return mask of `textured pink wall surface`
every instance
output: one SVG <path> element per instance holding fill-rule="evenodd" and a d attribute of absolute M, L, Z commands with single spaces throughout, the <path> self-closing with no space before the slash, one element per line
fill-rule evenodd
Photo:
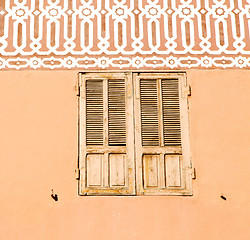
<path fill-rule="evenodd" d="M 0 154 L 1 163 L 0 174 L 0 239 L 17 240 L 37 240 L 104 239 L 125 240 L 129 239 L 186 240 L 192 239 L 213 240 L 221 239 L 234 240 L 248 240 L 250 235 L 249 221 L 250 217 L 250 176 L 249 172 L 250 164 L 249 158 L 250 118 L 249 71 L 224 70 L 187 70 L 188 80 L 192 87 L 190 114 L 192 154 L 193 164 L 197 171 L 197 179 L 193 181 L 194 196 L 188 197 L 161 196 L 133 197 L 80 197 L 77 193 L 77 182 L 74 171 L 77 163 L 77 98 L 74 90 L 78 71 L 10 71 L 0 72 L 0 127 L 1 131 Z M 57 202 L 50 197 L 52 188 L 59 198 Z M 226 197 L 226 201 L 220 198 L 222 194 Z"/>

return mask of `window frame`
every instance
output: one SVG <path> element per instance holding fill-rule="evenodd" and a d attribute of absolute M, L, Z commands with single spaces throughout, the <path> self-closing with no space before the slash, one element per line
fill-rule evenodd
<path fill-rule="evenodd" d="M 188 110 L 189 102 L 189 87 L 187 84 L 187 77 L 185 71 L 164 71 L 160 70 L 154 71 L 110 71 L 90 71 L 80 72 L 78 75 L 78 89 L 79 95 L 78 108 L 78 151 L 79 155 L 78 160 L 79 177 L 78 191 L 79 195 L 153 195 L 193 195 L 192 188 L 193 168 L 192 168 L 190 148 L 189 123 L 189 114 Z M 136 156 L 138 152 L 136 144 L 139 134 L 134 133 L 135 141 L 134 147 L 135 165 L 134 170 L 135 172 L 132 181 L 134 181 L 134 190 L 129 193 L 114 192 L 110 193 L 100 191 L 96 193 L 87 194 L 82 192 L 84 182 L 81 178 L 82 162 L 82 155 L 84 154 L 82 148 L 82 142 L 85 137 L 81 131 L 80 126 L 82 122 L 82 118 L 86 116 L 81 105 L 80 95 L 83 94 L 82 81 L 82 77 L 86 74 L 100 75 L 102 74 L 106 77 L 114 78 L 114 75 L 119 76 L 121 73 L 130 76 L 132 83 L 131 89 L 130 89 L 133 99 L 133 115 L 139 115 L 138 108 L 139 107 L 136 103 L 139 94 L 138 89 L 139 83 L 138 76 L 148 77 L 148 74 L 153 74 L 153 77 L 174 78 L 178 78 L 179 82 L 180 99 L 181 117 L 181 130 L 182 152 L 181 169 L 182 167 L 182 188 L 176 189 L 170 189 L 166 192 L 162 191 L 143 191 L 143 181 L 142 176 L 143 172 L 138 169 L 142 169 L 138 161 L 138 156 Z M 138 121 L 138 117 L 135 117 L 135 120 L 133 124 L 134 132 L 136 132 Z"/>

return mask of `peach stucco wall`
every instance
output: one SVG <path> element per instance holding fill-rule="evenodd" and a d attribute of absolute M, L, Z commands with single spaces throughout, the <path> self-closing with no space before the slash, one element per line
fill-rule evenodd
<path fill-rule="evenodd" d="M 77 163 L 77 98 L 74 89 L 77 77 L 77 71 L 12 71 L 0 72 L 0 127 L 1 131 L 0 146 L 0 240 L 51 240 L 91 239 L 128 240 L 138 239 L 177 240 L 246 240 L 250 239 L 250 121 L 250 70 L 187 70 L 188 80 L 192 87 L 190 112 L 192 160 L 197 172 L 197 179 L 193 181 L 194 196 L 190 197 L 150 197 L 81 197 L 77 195 L 77 182 L 74 171 Z M 52 188 L 59 197 L 59 201 L 54 201 L 50 196 Z M 220 198 L 222 194 L 226 197 L 226 201 Z"/>

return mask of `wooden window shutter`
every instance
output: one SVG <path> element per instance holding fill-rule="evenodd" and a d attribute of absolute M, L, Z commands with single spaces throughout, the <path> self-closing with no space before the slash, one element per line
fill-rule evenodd
<path fill-rule="evenodd" d="M 135 99 L 134 97 L 135 107 L 135 127 L 136 159 L 137 193 L 147 195 L 192 195 L 191 180 L 191 170 L 189 138 L 188 121 L 188 104 L 187 100 L 185 74 L 179 74 L 171 73 L 167 74 L 153 73 L 144 73 L 136 74 L 135 72 L 134 77 Z"/>
<path fill-rule="evenodd" d="M 80 120 L 79 125 L 80 133 L 79 138 L 80 144 L 79 148 L 80 156 L 79 166 L 80 170 L 80 195 L 131 195 L 135 194 L 135 177 L 134 154 L 134 135 L 132 83 L 132 74 L 120 73 L 90 73 L 88 74 L 81 74 L 80 93 Z"/>

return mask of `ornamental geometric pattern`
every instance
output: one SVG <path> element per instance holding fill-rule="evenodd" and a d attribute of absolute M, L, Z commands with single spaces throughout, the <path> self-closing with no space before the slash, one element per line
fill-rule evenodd
<path fill-rule="evenodd" d="M 107 68 L 120 69 L 156 68 L 163 69 L 196 68 L 250 68 L 250 0 L 4 0 L 0 0 L 0 69 L 38 69 L 42 68 L 91 69 L 103 69 Z"/>

